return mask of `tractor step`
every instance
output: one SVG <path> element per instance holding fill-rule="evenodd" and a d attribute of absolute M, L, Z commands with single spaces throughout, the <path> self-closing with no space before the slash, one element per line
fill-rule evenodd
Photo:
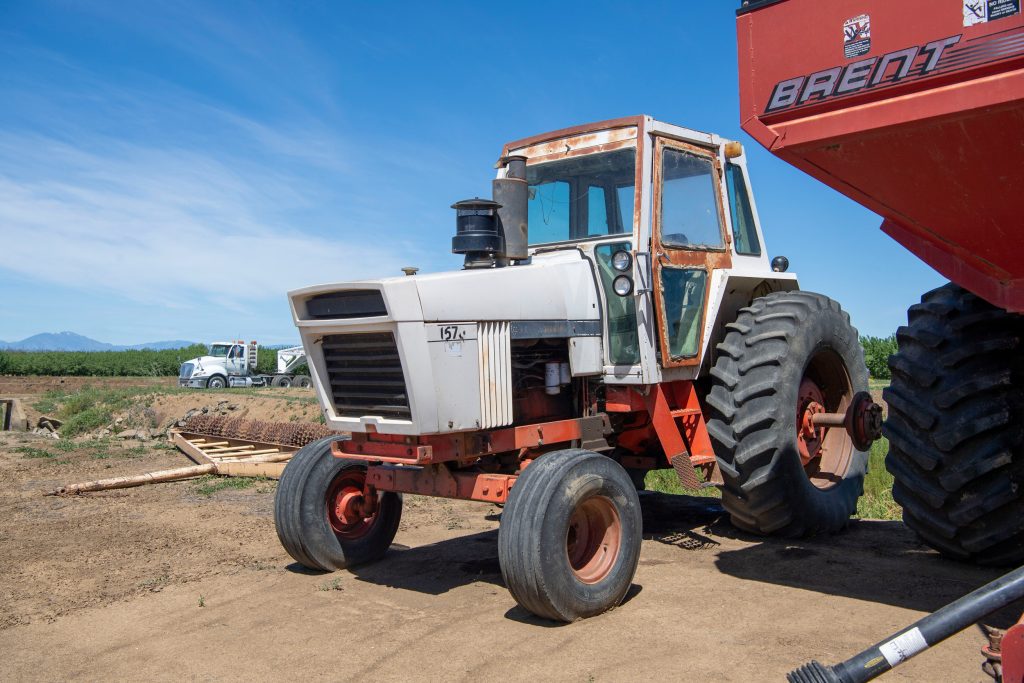
<path fill-rule="evenodd" d="M 700 490 L 702 485 L 698 478 L 688 453 L 683 453 L 672 458 L 671 463 L 683 487 L 692 490 Z"/>

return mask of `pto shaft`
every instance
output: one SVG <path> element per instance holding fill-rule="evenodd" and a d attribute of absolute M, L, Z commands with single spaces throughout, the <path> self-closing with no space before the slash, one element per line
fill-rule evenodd
<path fill-rule="evenodd" d="M 914 623 L 911 627 L 878 643 L 842 663 L 829 667 L 814 661 L 799 668 L 786 676 L 789 683 L 861 683 L 875 678 L 917 654 L 968 627 L 990 614 L 1024 597 L 1024 567 L 1010 572 Z"/>

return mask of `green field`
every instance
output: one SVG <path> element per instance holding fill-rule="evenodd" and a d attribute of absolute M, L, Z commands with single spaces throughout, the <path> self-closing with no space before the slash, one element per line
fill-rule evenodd
<path fill-rule="evenodd" d="M 167 350 L 146 350 L 71 352 L 0 351 L 0 375 L 30 376 L 34 375 L 53 376 L 91 376 L 98 377 L 131 376 L 136 377 L 177 376 L 184 361 L 208 354 L 207 346 L 197 344 L 179 349 Z M 270 374 L 276 371 L 277 363 L 276 349 L 259 348 L 257 372 Z M 306 373 L 304 365 L 300 372 Z"/>

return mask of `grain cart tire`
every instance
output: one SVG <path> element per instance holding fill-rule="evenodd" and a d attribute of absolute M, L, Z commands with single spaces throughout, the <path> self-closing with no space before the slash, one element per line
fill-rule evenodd
<path fill-rule="evenodd" d="M 400 494 L 389 492 L 378 493 L 378 510 L 368 519 L 352 513 L 362 501 L 362 493 L 367 468 L 362 463 L 336 458 L 331 454 L 331 444 L 339 438 L 332 436 L 312 442 L 298 451 L 287 464 L 280 480 L 275 499 L 275 524 L 279 540 L 293 559 L 309 569 L 330 571 L 377 560 L 384 555 L 394 539 L 401 518 L 402 498 Z"/>
<path fill-rule="evenodd" d="M 279 375 L 274 377 L 271 381 L 271 386 L 279 388 L 289 388 L 292 384 L 292 380 L 287 376 Z"/>
<path fill-rule="evenodd" d="M 994 565 L 1016 565 L 1024 561 L 1024 431 L 1020 422 L 1024 411 L 1024 317 L 1001 310 L 951 283 L 926 294 L 908 312 L 908 324 L 897 331 L 898 353 L 889 359 L 893 382 L 883 393 L 890 411 L 882 433 L 890 440 L 886 466 L 894 477 L 893 498 L 902 506 L 904 522 L 928 544 L 948 557 Z"/>
<path fill-rule="evenodd" d="M 855 448 L 845 428 L 815 429 L 809 421 L 814 412 L 844 413 L 857 392 L 867 390 L 868 376 L 858 335 L 837 302 L 817 293 L 795 291 L 777 292 L 756 299 L 729 324 L 712 371 L 712 388 L 706 400 L 711 412 L 708 427 L 724 483 L 722 499 L 734 525 L 750 532 L 795 537 L 844 529 L 862 493 L 868 454 Z"/>
<path fill-rule="evenodd" d="M 226 378 L 221 375 L 214 375 L 207 380 L 207 388 L 216 389 L 221 389 L 226 387 L 227 383 Z"/>
<path fill-rule="evenodd" d="M 499 559 L 504 582 L 520 606 L 540 617 L 563 622 L 570 622 L 602 613 L 618 605 L 629 590 L 638 563 L 642 531 L 641 511 L 635 486 L 621 466 L 609 458 L 587 450 L 569 449 L 545 453 L 527 467 L 513 486 L 502 514 L 498 540 Z"/>

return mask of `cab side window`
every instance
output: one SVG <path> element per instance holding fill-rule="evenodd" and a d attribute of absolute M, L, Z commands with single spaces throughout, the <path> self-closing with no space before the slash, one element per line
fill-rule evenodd
<path fill-rule="evenodd" d="M 728 164 L 726 173 L 727 181 L 727 186 L 733 225 L 732 225 L 735 247 L 737 254 L 759 256 L 762 254 L 757 235 L 747 187 L 741 167 L 733 164 Z"/>

